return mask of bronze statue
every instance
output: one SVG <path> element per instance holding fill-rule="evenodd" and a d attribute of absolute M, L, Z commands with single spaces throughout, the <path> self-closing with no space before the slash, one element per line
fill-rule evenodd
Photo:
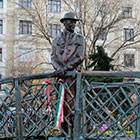
<path fill-rule="evenodd" d="M 53 72 L 53 76 L 58 76 L 58 80 L 60 78 L 69 85 L 76 79 L 73 77 L 65 77 L 63 76 L 65 72 L 75 70 L 77 70 L 78 66 L 81 64 L 84 59 L 85 55 L 85 41 L 83 36 L 79 34 L 78 34 L 74 31 L 76 23 L 76 22 L 80 20 L 76 18 L 75 17 L 73 13 L 67 13 L 63 16 L 65 17 L 61 19 L 60 22 L 63 23 L 65 28 L 63 32 L 55 38 L 52 44 L 52 51 L 51 58 L 53 67 L 54 65 L 55 71 Z M 71 110 L 65 105 L 64 106 L 64 116 L 69 116 L 70 113 L 70 119 L 73 126 L 74 116 L 74 115 L 71 111 L 72 109 L 74 112 L 76 89 L 76 83 L 74 83 L 71 87 L 70 89 L 72 94 L 73 94 L 73 98 L 71 95 L 68 91 L 65 94 L 65 101 L 70 104 L 69 105 L 71 109 Z M 68 128 L 64 128 L 65 131 Z M 65 127 L 66 127 L 65 123 L 64 126 Z"/>
<path fill-rule="evenodd" d="M 56 70 L 53 74 L 57 76 L 62 75 L 67 71 L 69 71 L 73 70 L 77 68 L 79 64 L 81 64 L 84 59 L 85 55 L 85 44 L 84 37 L 81 35 L 74 32 L 75 27 L 76 23 L 76 21 L 79 21 L 79 19 L 76 19 L 73 13 L 67 13 L 63 16 L 65 17 L 59 21 L 63 23 L 65 28 L 63 32 L 60 35 L 55 38 L 52 44 L 52 52 L 51 57 L 52 63 L 54 67 Z"/>

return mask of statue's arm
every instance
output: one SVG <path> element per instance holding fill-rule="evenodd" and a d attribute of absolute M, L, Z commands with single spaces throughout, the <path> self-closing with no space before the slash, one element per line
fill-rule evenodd
<path fill-rule="evenodd" d="M 57 69 L 57 71 L 63 69 L 63 67 L 59 64 L 55 58 L 53 58 L 53 55 L 51 59 L 52 64 L 56 71 Z"/>
<path fill-rule="evenodd" d="M 56 47 L 57 47 L 53 41 L 52 49 L 51 58 L 51 60 L 52 64 L 55 70 L 52 74 L 52 76 L 59 76 L 64 75 L 64 71 L 65 73 L 64 68 L 61 64 L 58 63 L 56 55 Z"/>

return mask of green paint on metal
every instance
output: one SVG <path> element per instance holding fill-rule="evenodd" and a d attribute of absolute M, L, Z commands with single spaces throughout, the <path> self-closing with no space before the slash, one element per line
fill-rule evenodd
<path fill-rule="evenodd" d="M 48 140 L 69 140 L 67 138 L 63 137 L 49 137 Z"/>
<path fill-rule="evenodd" d="M 77 85 L 76 93 L 75 112 L 74 131 L 73 135 L 74 140 L 88 140 L 92 139 L 100 140 L 104 139 L 109 140 L 116 139 L 125 138 L 129 140 L 133 139 L 138 140 L 140 135 L 140 90 L 139 92 L 140 83 L 135 82 L 103 83 L 97 82 L 93 82 L 89 83 L 84 76 L 98 76 L 96 75 L 105 76 L 117 76 L 118 72 L 109 73 L 103 72 L 97 72 L 91 73 L 87 72 L 82 74 L 77 72 L 76 87 Z M 47 137 L 51 140 L 62 140 L 69 136 L 66 130 L 62 127 L 58 130 L 55 129 L 53 125 L 56 108 L 56 102 L 58 94 L 58 83 L 50 83 L 50 87 L 51 105 L 52 112 L 50 114 L 47 110 L 47 105 L 48 104 L 44 105 L 44 98 L 43 94 L 44 84 L 33 84 L 30 80 L 40 80 L 52 78 L 50 73 L 46 74 L 27 75 L 16 78 L 8 78 L 0 80 L 0 84 L 2 84 L 2 88 L 0 91 L 4 93 L 7 97 L 4 99 L 0 97 L 1 106 L 0 115 L 2 118 L 0 122 L 0 132 L 4 133 L 0 137 L 8 137 L 10 136 L 15 137 L 20 140 L 29 136 L 38 136 L 43 135 Z M 123 77 L 139 77 L 140 73 L 135 72 L 129 73 L 122 72 L 118 74 Z M 66 89 L 68 93 L 70 91 L 73 83 L 69 85 L 66 82 Z M 72 125 L 68 117 L 63 118 L 65 119 L 67 125 Z M 16 130 L 13 126 L 12 128 L 8 127 L 9 123 L 11 126 L 16 119 Z M 68 73 L 64 76 L 69 76 L 76 75 L 75 71 L 74 73 Z M 6 84 L 9 83 L 11 87 L 10 90 L 4 86 Z M 16 115 L 12 112 L 11 108 L 16 108 Z M 135 104 L 132 99 L 133 95 L 137 100 Z M 65 101 L 65 105 L 69 108 L 69 102 Z M 25 89 L 22 88 L 25 81 Z M 60 137 L 63 133 L 64 137 Z M 26 84 L 29 82 L 31 84 Z"/>

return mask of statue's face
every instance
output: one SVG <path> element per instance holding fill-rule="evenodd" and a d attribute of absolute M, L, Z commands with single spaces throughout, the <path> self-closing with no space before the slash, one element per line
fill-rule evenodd
<path fill-rule="evenodd" d="M 74 32 L 75 27 L 76 23 L 76 21 L 75 20 L 67 19 L 68 20 L 64 20 L 63 23 L 65 27 L 65 29 L 71 32 Z"/>

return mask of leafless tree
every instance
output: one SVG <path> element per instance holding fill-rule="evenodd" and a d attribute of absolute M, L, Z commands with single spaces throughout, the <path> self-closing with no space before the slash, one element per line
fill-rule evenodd
<path fill-rule="evenodd" d="M 18 76 L 26 74 L 45 72 L 48 70 L 46 68 L 46 70 L 42 67 L 45 66 L 50 65 L 51 68 L 51 64 L 49 60 L 50 58 L 48 57 L 50 54 L 46 52 L 50 52 L 51 47 L 52 43 L 52 38 L 50 34 L 49 29 L 48 27 L 53 16 L 48 12 L 47 11 L 47 1 L 45 0 L 33 0 L 32 3 L 31 7 L 19 2 L 18 3 L 14 3 L 18 8 L 19 9 L 14 11 L 14 18 L 16 22 L 20 19 L 27 21 L 31 21 L 32 26 L 32 30 L 30 34 L 21 35 L 15 39 L 15 43 L 14 50 L 13 52 L 9 52 L 9 56 L 8 60 L 4 60 L 7 62 L 7 71 L 8 75 L 6 76 Z M 21 47 L 24 51 L 24 49 L 28 48 L 27 51 L 19 52 Z M 28 60 L 29 55 L 33 56 L 33 60 Z M 24 58 L 27 60 L 20 60 Z"/>
<path fill-rule="evenodd" d="M 110 55 L 111 57 L 116 59 L 117 54 L 123 49 L 129 47 L 133 46 L 134 44 L 138 44 L 140 41 L 139 37 L 138 37 L 140 33 L 139 26 L 139 20 L 138 18 L 134 18 L 128 19 L 124 18 L 124 8 L 130 5 L 129 4 L 129 3 L 121 1 L 121 0 L 87 0 L 63 0 L 64 5 L 64 9 L 62 9 L 66 12 L 74 12 L 76 16 L 80 19 L 80 21 L 77 26 L 77 31 L 81 33 L 85 36 L 87 50 L 85 51 L 87 52 L 86 57 L 84 68 L 86 68 L 90 63 L 89 58 L 88 60 L 88 55 L 96 52 L 96 45 L 100 45 L 109 50 L 111 49 L 111 53 Z M 47 7 L 48 1 L 44 0 L 33 0 L 32 7 L 32 9 L 28 9 L 24 7 L 22 7 L 23 9 L 24 16 L 30 18 L 34 26 L 34 30 L 32 36 L 33 37 L 31 41 L 42 41 L 42 40 L 46 42 L 46 46 L 51 46 L 52 40 L 51 35 L 50 37 L 48 25 L 52 22 L 57 21 L 58 23 L 58 17 L 54 17 L 54 14 L 47 12 Z M 128 40 L 123 40 L 124 37 L 122 33 L 124 24 L 127 22 L 125 21 L 130 21 L 127 23 L 134 25 L 135 34 Z M 40 48 L 43 52 L 44 48 L 37 47 L 32 50 L 38 50 L 38 52 Z M 35 68 L 39 66 L 41 64 L 44 64 L 44 61 L 39 63 L 33 67 Z M 16 4 L 18 5 L 23 6 L 18 3 Z M 131 39 L 135 41 L 130 42 Z"/>
<path fill-rule="evenodd" d="M 88 59 L 88 55 L 96 52 L 96 46 L 99 45 L 103 46 L 105 48 L 110 49 L 111 47 L 115 47 L 111 53 L 111 57 L 114 58 L 116 57 L 116 53 L 117 55 L 121 49 L 132 46 L 135 44 L 140 43 L 139 34 L 140 36 L 139 19 L 135 18 L 126 19 L 125 14 L 124 8 L 129 7 L 130 2 L 124 2 L 120 0 L 70 0 L 63 0 L 66 6 L 65 5 L 65 10 L 69 12 L 73 11 L 80 20 L 81 21 L 78 26 L 80 31 L 85 37 L 87 49 L 87 55 L 85 65 L 85 67 L 90 63 Z M 124 35 L 122 34 L 123 30 L 123 27 L 127 21 L 129 25 L 134 25 L 133 27 L 135 31 L 135 34 L 128 40 L 123 41 Z M 131 42 L 130 40 L 135 40 Z M 137 13 L 137 9 L 135 9 L 136 11 Z M 109 35 L 109 40 L 108 38 Z"/>

